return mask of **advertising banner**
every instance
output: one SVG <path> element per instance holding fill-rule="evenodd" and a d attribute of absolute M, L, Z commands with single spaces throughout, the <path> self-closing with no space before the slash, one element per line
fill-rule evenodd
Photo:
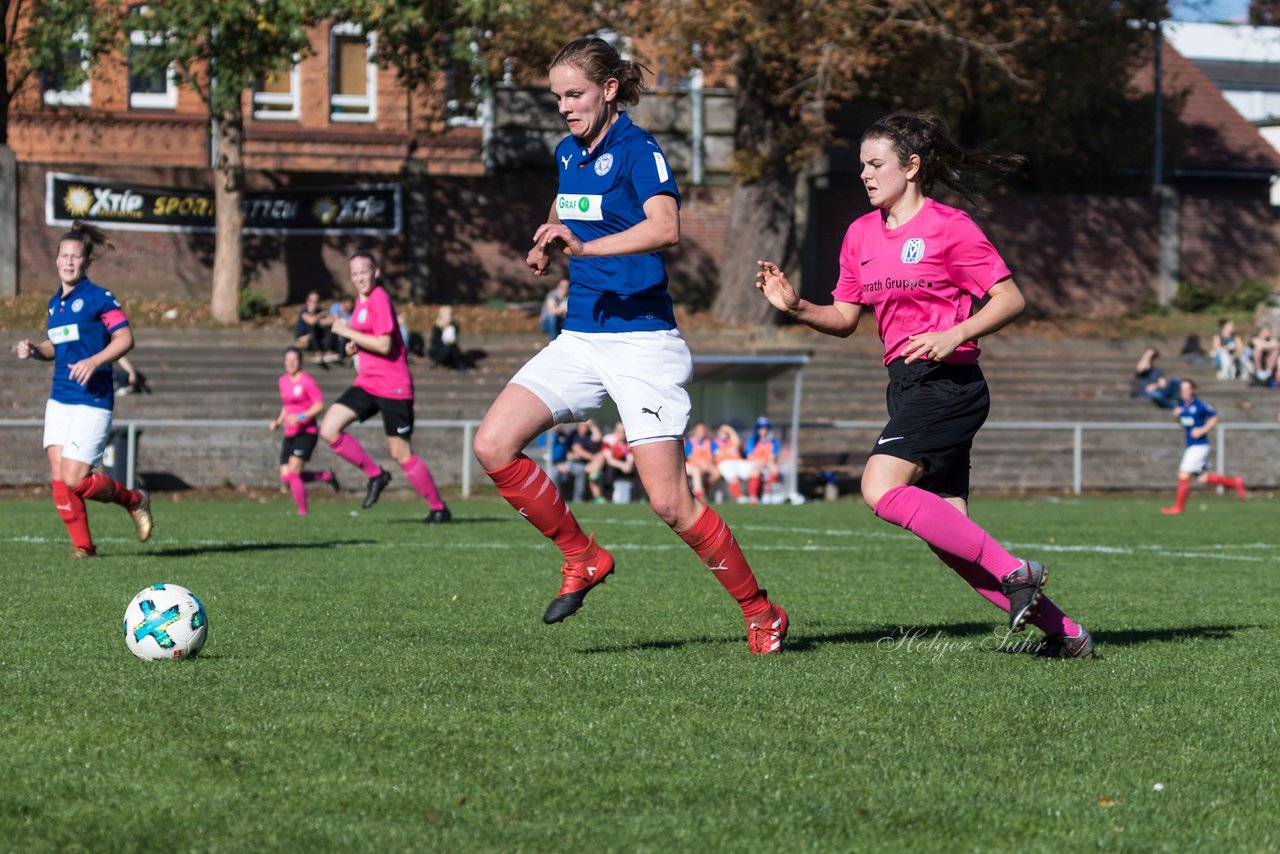
<path fill-rule="evenodd" d="M 213 191 L 164 188 L 51 172 L 46 174 L 46 224 L 67 227 L 76 219 L 110 229 L 153 231 L 213 232 L 215 204 Z M 328 234 L 395 235 L 401 231 L 401 197 L 399 184 L 372 185 L 244 191 L 245 234 Z"/>

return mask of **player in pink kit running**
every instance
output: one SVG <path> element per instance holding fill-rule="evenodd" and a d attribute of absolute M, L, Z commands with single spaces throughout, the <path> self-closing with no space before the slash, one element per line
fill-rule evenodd
<path fill-rule="evenodd" d="M 414 487 L 429 504 L 430 512 L 423 521 L 430 524 L 451 522 L 451 513 L 440 497 L 429 469 L 413 452 L 410 440 L 414 422 L 413 404 L 414 392 L 405 346 L 390 297 L 382 287 L 380 269 L 371 254 L 359 252 L 349 258 L 350 278 L 358 295 L 350 321 L 335 320 L 331 331 L 347 341 L 347 356 L 358 356 L 357 379 L 327 411 L 320 426 L 320 434 L 335 454 L 363 471 L 369 480 L 363 508 L 371 508 L 392 478 L 368 454 L 355 438 L 343 431 L 355 420 L 363 421 L 381 411 L 389 450 Z"/>
<path fill-rule="evenodd" d="M 878 120 L 863 134 L 860 151 L 862 181 L 875 210 L 851 223 L 840 252 L 840 273 L 832 305 L 818 305 L 800 298 L 775 262 L 758 261 L 757 287 L 775 307 L 824 334 L 846 337 L 854 332 L 865 308 L 874 312 L 890 378 L 887 393 L 890 420 L 878 438 L 862 474 L 862 496 L 876 515 L 917 535 L 980 594 L 1010 614 L 1010 631 L 1019 632 L 1028 619 L 1047 634 L 1040 654 L 1063 658 L 1092 658 L 1092 636 L 1040 593 L 1048 572 L 1039 562 L 1015 558 L 968 517 L 970 451 L 974 435 L 986 420 L 991 399 L 978 362 L 978 339 L 999 329 L 1021 314 L 1025 301 L 1002 258 L 965 212 L 936 202 L 928 194 L 940 184 L 974 202 L 967 180 L 973 166 L 1006 171 L 1021 161 L 1016 156 L 969 154 L 958 148 L 945 123 L 936 114 L 898 112 Z"/>
<path fill-rule="evenodd" d="M 339 488 L 338 480 L 332 471 L 312 472 L 304 470 L 305 463 L 310 460 L 318 439 L 318 430 L 315 419 L 324 408 L 323 395 L 314 379 L 302 369 L 302 354 L 298 347 L 290 347 L 285 350 L 283 360 L 285 371 L 277 381 L 282 405 L 280 412 L 270 424 L 271 431 L 282 428 L 284 436 L 280 453 L 280 480 L 289 488 L 297 506 L 299 515 L 308 515 L 306 484 L 317 481 L 327 483 L 336 494 Z"/>

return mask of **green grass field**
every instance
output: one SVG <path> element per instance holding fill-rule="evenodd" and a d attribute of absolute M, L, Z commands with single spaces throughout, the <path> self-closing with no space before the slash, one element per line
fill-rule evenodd
<path fill-rule="evenodd" d="M 1180 519 L 1157 514 L 1164 497 L 978 499 L 973 515 L 1016 552 L 1041 558 L 1052 570 L 1047 593 L 1095 633 L 1100 659 L 1060 662 L 1009 651 L 998 630 L 1003 618 L 915 540 L 854 503 L 722 508 L 763 582 L 793 617 L 785 654 L 749 657 L 740 613 L 689 550 L 642 506 L 584 506 L 578 515 L 618 556 L 618 573 L 567 623 L 544 627 L 539 617 L 558 585 L 558 553 L 499 500 L 454 501 L 455 525 L 423 527 L 419 504 L 387 499 L 371 511 L 316 493 L 310 518 L 295 517 L 288 499 L 156 498 L 157 536 L 141 546 L 121 509 L 91 505 L 100 560 L 70 561 L 65 533 L 48 498 L 0 503 L 0 850 L 130 850 L 735 851 L 785 849 L 822 851 L 1131 850 L 1276 851 L 1280 844 L 1274 783 L 1279 775 L 1280 558 L 1274 501 L 1262 495 L 1244 504 L 1202 490 Z M 120 634 L 123 608 L 141 587 L 164 580 L 193 588 L 209 610 L 210 639 L 198 660 L 150 663 L 131 657 Z"/>

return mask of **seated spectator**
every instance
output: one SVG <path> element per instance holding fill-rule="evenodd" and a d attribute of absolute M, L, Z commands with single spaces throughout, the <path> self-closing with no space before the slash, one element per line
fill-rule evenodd
<path fill-rule="evenodd" d="M 151 389 L 147 383 L 145 375 L 135 369 L 127 357 L 121 355 L 112 366 L 114 393 L 116 397 L 122 397 L 134 393 L 151 393 Z"/>
<path fill-rule="evenodd" d="M 459 328 L 453 320 L 451 306 L 441 306 L 431 330 L 430 341 L 426 349 L 433 366 L 456 370 L 467 370 L 472 366 L 459 346 Z"/>
<path fill-rule="evenodd" d="M 1181 350 L 1180 354 L 1188 364 L 1205 364 L 1208 360 L 1202 347 L 1200 339 L 1198 335 L 1191 333 L 1187 337 Z"/>
<path fill-rule="evenodd" d="M 724 423 L 717 429 L 716 440 L 716 467 L 729 488 L 731 496 L 739 503 L 745 503 L 750 499 L 744 494 L 743 487 L 758 472 L 753 463 L 745 458 L 743 444 L 736 430 L 729 423 Z"/>
<path fill-rule="evenodd" d="M 325 348 L 325 339 L 333 320 L 329 313 L 321 309 L 319 292 L 314 290 L 309 292 L 295 322 L 295 336 L 294 345 L 305 353 L 312 353 L 312 361 L 318 363 L 322 361 Z"/>
<path fill-rule="evenodd" d="M 563 498 L 567 500 L 571 497 L 570 488 L 572 477 L 567 457 L 571 436 L 575 431 L 572 424 L 561 424 L 544 434 L 545 441 L 550 444 L 550 467 L 548 473 Z"/>
<path fill-rule="evenodd" d="M 1274 337 L 1269 324 L 1263 323 L 1258 325 L 1250 343 L 1252 366 L 1251 380 L 1257 384 L 1265 385 L 1275 378 L 1277 359 L 1280 355 L 1280 341 Z"/>
<path fill-rule="evenodd" d="M 331 304 L 329 308 L 323 347 L 322 362 L 327 363 L 339 363 L 343 360 L 346 349 L 346 340 L 332 331 L 332 327 L 335 321 L 340 320 L 349 323 L 354 311 L 354 297 L 344 295 L 337 301 Z"/>
<path fill-rule="evenodd" d="M 571 500 L 577 502 L 585 501 L 589 487 L 592 500 L 598 503 L 604 502 L 599 477 L 603 462 L 600 452 L 602 448 L 602 437 L 600 431 L 593 421 L 587 420 L 577 424 L 574 434 L 570 438 L 566 458 L 573 481 Z"/>
<path fill-rule="evenodd" d="M 1178 402 L 1180 379 L 1176 377 L 1168 378 L 1164 377 L 1162 371 L 1154 364 L 1159 355 L 1157 348 L 1148 348 L 1141 356 L 1135 368 L 1130 397 L 1138 398 L 1145 397 L 1161 408 L 1170 409 L 1174 408 Z"/>
<path fill-rule="evenodd" d="M 1225 318 L 1219 320 L 1218 331 L 1213 337 L 1211 355 L 1219 379 L 1248 378 L 1249 366 L 1245 353 L 1245 343 L 1237 333 L 1233 321 Z"/>
<path fill-rule="evenodd" d="M 539 320 L 539 327 L 551 340 L 555 340 L 562 329 L 567 311 L 568 294 L 570 282 L 568 278 L 561 278 L 553 290 L 547 293 L 541 308 Z"/>
<path fill-rule="evenodd" d="M 751 503 L 757 503 L 766 498 L 776 485 L 779 479 L 778 458 L 781 444 L 774 435 L 772 424 L 766 416 L 761 416 L 756 419 L 754 434 L 748 439 L 745 448 L 746 459 L 754 465 L 756 471 L 749 477 L 748 484 L 749 499 Z"/>
<path fill-rule="evenodd" d="M 631 499 L 635 465 L 634 455 L 626 439 L 625 428 L 622 422 L 618 422 L 612 432 L 603 438 L 601 457 L 602 464 L 601 471 L 602 490 L 607 491 L 613 503 L 629 503 Z"/>
<path fill-rule="evenodd" d="M 716 442 L 710 435 L 706 424 L 702 422 L 694 423 L 690 436 L 686 438 L 684 451 L 686 473 L 690 480 L 691 490 L 696 499 L 705 500 L 707 495 L 721 479 L 715 463 Z"/>

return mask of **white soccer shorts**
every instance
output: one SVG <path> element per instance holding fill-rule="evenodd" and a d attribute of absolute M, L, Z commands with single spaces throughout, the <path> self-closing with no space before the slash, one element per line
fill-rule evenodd
<path fill-rule="evenodd" d="M 51 446 L 62 446 L 62 457 L 96 466 L 101 458 L 109 436 L 113 414 L 111 410 L 83 404 L 66 404 L 50 399 L 46 406 L 43 445 L 46 449 Z"/>
<path fill-rule="evenodd" d="M 562 332 L 518 371 L 511 381 L 532 391 L 552 412 L 556 424 L 583 421 L 593 416 L 608 396 L 617 407 L 631 446 L 666 440 L 682 440 L 688 425 L 691 409 L 687 386 L 692 376 L 692 359 L 687 343 L 677 329 L 668 330 L 609 333 Z"/>
<path fill-rule="evenodd" d="M 1179 465 L 1179 471 L 1197 475 L 1209 470 L 1209 458 L 1211 446 L 1207 444 L 1195 444 L 1186 447 Z"/>
<path fill-rule="evenodd" d="M 717 465 L 718 470 L 723 478 L 728 481 L 745 480 L 759 474 L 759 466 L 751 460 L 739 458 L 721 460 Z"/>

